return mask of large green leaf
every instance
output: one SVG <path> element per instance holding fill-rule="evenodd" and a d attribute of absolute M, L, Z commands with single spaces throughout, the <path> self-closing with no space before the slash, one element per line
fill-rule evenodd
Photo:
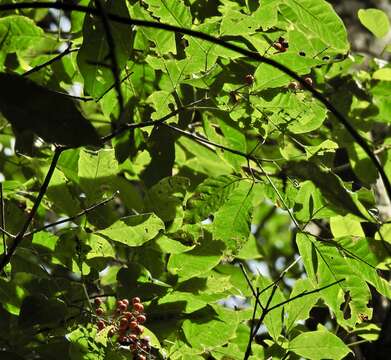
<path fill-rule="evenodd" d="M 340 338 L 324 329 L 316 331 L 302 333 L 293 339 L 289 344 L 289 350 L 305 358 L 314 359 L 314 360 L 327 358 L 336 359 L 342 359 L 351 351 Z"/>
<path fill-rule="evenodd" d="M 249 181 L 240 181 L 240 182 L 237 188 L 233 190 L 222 207 L 213 215 L 213 233 L 214 239 L 221 240 L 225 243 L 228 250 L 234 252 L 241 248 L 248 238 L 250 234 L 250 218 L 252 206 L 252 190 L 253 184 Z"/>
<path fill-rule="evenodd" d="M 360 9 L 358 12 L 358 17 L 363 26 L 364 26 L 377 37 L 381 38 L 387 35 L 390 29 L 390 23 L 389 19 L 387 15 L 384 11 L 377 9 Z"/>
<path fill-rule="evenodd" d="M 129 246 L 141 246 L 146 242 L 151 240 L 162 230 L 164 230 L 164 222 L 154 214 L 144 214 L 142 215 L 129 216 L 118 221 L 108 228 L 97 232 L 97 235 L 103 236 L 111 240 L 119 242 Z"/>
<path fill-rule="evenodd" d="M 75 103 L 67 96 L 49 90 L 27 79 L 17 75 L 11 74 L 0 73 L 0 109 L 2 113 L 12 125 L 15 135 L 20 138 L 35 134 L 48 142 L 60 144 L 75 147 L 86 145 L 100 145 L 101 141 L 94 127 L 85 118 L 78 109 Z M 30 151 L 33 146 L 31 137 L 30 144 L 24 144 L 23 151 L 30 145 Z"/>

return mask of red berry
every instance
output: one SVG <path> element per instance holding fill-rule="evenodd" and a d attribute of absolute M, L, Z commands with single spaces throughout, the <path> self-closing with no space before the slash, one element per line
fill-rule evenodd
<path fill-rule="evenodd" d="M 146 360 L 146 357 L 143 355 L 138 355 L 138 360 Z"/>
<path fill-rule="evenodd" d="M 102 330 L 105 326 L 105 325 L 104 321 L 100 320 L 97 322 L 97 324 L 98 330 Z"/>
<path fill-rule="evenodd" d="M 122 299 L 122 303 L 126 305 L 127 307 L 129 304 L 129 300 L 127 299 Z"/>
<path fill-rule="evenodd" d="M 126 336 L 125 336 L 121 334 L 119 338 L 118 339 L 119 344 L 120 343 L 124 343 L 126 340 Z"/>
<path fill-rule="evenodd" d="M 120 300 L 118 300 L 117 303 L 117 308 L 121 307 L 119 306 L 123 304 L 124 303 Z"/>
<path fill-rule="evenodd" d="M 144 332 L 144 328 L 138 325 L 137 325 L 133 330 L 135 334 L 139 335 L 143 333 Z"/>
<path fill-rule="evenodd" d="M 133 334 L 131 334 L 128 336 L 130 341 L 132 342 L 130 343 L 134 343 L 137 342 L 138 338 L 137 339 L 137 335 Z"/>
<path fill-rule="evenodd" d="M 94 301 L 95 306 L 99 307 L 102 303 L 102 300 L 99 298 L 95 298 Z"/>
<path fill-rule="evenodd" d="M 286 48 L 281 43 L 277 42 L 278 43 L 274 43 L 273 46 L 274 48 L 280 52 L 285 52 L 286 50 Z"/>
<path fill-rule="evenodd" d="M 122 318 L 120 321 L 120 325 L 119 325 L 121 329 L 127 329 L 129 324 L 127 319 L 126 318 Z"/>
<path fill-rule="evenodd" d="M 113 328 L 111 328 L 108 333 L 109 338 L 110 337 L 114 336 L 115 332 L 115 329 Z"/>
<path fill-rule="evenodd" d="M 139 297 L 136 297 L 132 298 L 132 303 L 133 305 L 137 303 L 141 303 L 141 299 Z"/>
<path fill-rule="evenodd" d="M 244 79 L 245 83 L 249 85 L 252 85 L 254 81 L 254 77 L 250 74 L 247 74 Z"/>
<path fill-rule="evenodd" d="M 133 306 L 134 310 L 135 310 L 139 312 L 145 311 L 144 310 L 144 306 L 140 303 L 135 303 Z"/>
<path fill-rule="evenodd" d="M 138 322 L 136 321 L 131 321 L 129 324 L 129 328 L 134 329 L 138 326 Z"/>
<path fill-rule="evenodd" d="M 142 315 L 138 315 L 136 319 L 137 319 L 137 322 L 142 323 L 144 323 L 146 320 L 146 316 Z"/>
<path fill-rule="evenodd" d="M 127 305 L 123 303 L 122 303 L 118 306 L 118 310 L 121 312 L 125 311 L 126 309 L 127 311 Z"/>
<path fill-rule="evenodd" d="M 311 77 L 307 76 L 302 79 L 310 86 L 313 86 L 313 81 Z"/>
<path fill-rule="evenodd" d="M 104 314 L 104 310 L 101 308 L 97 308 L 95 312 L 96 312 L 96 315 L 101 316 Z"/>
<path fill-rule="evenodd" d="M 124 317 L 129 320 L 129 319 L 133 318 L 133 314 L 131 312 L 127 311 L 123 313 L 123 317 Z"/>

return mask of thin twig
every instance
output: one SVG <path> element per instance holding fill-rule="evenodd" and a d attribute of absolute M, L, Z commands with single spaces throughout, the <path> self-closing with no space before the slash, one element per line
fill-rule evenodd
<path fill-rule="evenodd" d="M 66 50 L 65 50 L 56 56 L 46 62 L 35 67 L 22 74 L 22 76 L 28 76 L 34 73 L 39 71 L 45 67 L 50 65 L 55 62 L 60 60 L 63 57 L 71 53 L 78 51 L 80 49 L 71 49 L 72 44 L 69 44 Z"/>
<path fill-rule="evenodd" d="M 39 232 L 58 225 L 68 222 L 73 221 L 82 216 L 96 209 L 97 208 L 102 206 L 113 200 L 118 193 L 118 191 L 111 196 L 110 197 L 83 210 L 77 214 L 73 216 L 63 219 L 57 221 L 46 225 L 40 228 L 34 230 L 25 234 L 24 237 L 27 237 Z"/>
<path fill-rule="evenodd" d="M 162 125 L 166 121 L 178 114 L 183 110 L 190 109 L 194 107 L 199 103 L 206 101 L 209 98 L 202 98 L 191 103 L 178 108 L 168 114 L 157 120 L 152 120 L 139 123 L 125 124 L 121 126 L 117 129 L 108 135 L 104 136 L 101 140 L 102 142 L 106 142 L 128 130 L 138 128 L 142 128 L 152 126 Z"/>
<path fill-rule="evenodd" d="M 17 248 L 20 244 L 23 239 L 26 232 L 31 223 L 46 192 L 53 174 L 55 170 L 56 166 L 62 152 L 66 148 L 62 147 L 57 147 L 54 153 L 50 166 L 43 183 L 39 191 L 38 195 L 28 216 L 21 229 L 14 239 L 11 245 L 8 250 L 8 253 L 3 255 L 0 261 L 0 271 L 3 271 L 6 265 L 10 262 L 13 255 Z"/>
<path fill-rule="evenodd" d="M 97 102 L 98 102 L 111 90 L 116 86 L 115 81 L 111 86 L 102 93 L 99 97 L 94 100 Z M 131 72 L 128 74 L 121 80 L 120 81 L 121 84 L 129 78 L 133 73 L 134 72 Z"/>
<path fill-rule="evenodd" d="M 5 210 L 4 206 L 3 191 L 3 184 L 1 181 L 0 186 L 0 209 L 1 215 L 0 213 L 1 228 L 4 229 L 5 227 L 5 215 L 4 210 Z M 7 252 L 7 246 L 5 238 L 5 231 L 2 231 L 2 237 L 4 253 L 6 256 Z"/>

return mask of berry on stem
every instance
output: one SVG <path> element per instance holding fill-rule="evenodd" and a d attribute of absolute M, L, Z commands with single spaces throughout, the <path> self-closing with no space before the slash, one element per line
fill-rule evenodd
<path fill-rule="evenodd" d="M 121 329 L 127 329 L 129 325 L 129 323 L 127 319 L 126 318 L 122 318 L 120 321 L 120 325 L 119 325 Z"/>
<path fill-rule="evenodd" d="M 139 312 L 145 311 L 144 310 L 144 306 L 140 303 L 135 303 L 133 306 L 134 310 L 135 310 Z"/>
<path fill-rule="evenodd" d="M 129 300 L 127 299 L 122 299 L 122 303 L 126 305 L 127 307 L 129 304 Z"/>
<path fill-rule="evenodd" d="M 138 322 L 136 321 L 131 321 L 129 324 L 129 328 L 134 329 L 138 327 Z"/>
<path fill-rule="evenodd" d="M 137 325 L 134 329 L 134 333 L 138 335 L 142 334 L 144 332 L 144 328 L 139 325 Z"/>
<path fill-rule="evenodd" d="M 95 298 L 94 301 L 95 306 L 99 307 L 102 303 L 102 300 L 99 298 Z"/>
<path fill-rule="evenodd" d="M 97 326 L 99 331 L 105 328 L 105 324 L 103 320 L 99 320 L 97 323 Z"/>
<path fill-rule="evenodd" d="M 137 303 L 141 303 L 141 299 L 138 297 L 133 297 L 132 299 L 132 303 L 133 305 Z"/>
<path fill-rule="evenodd" d="M 95 312 L 96 312 L 96 315 L 101 316 L 104 314 L 104 310 L 101 308 L 97 308 Z"/>
<path fill-rule="evenodd" d="M 138 315 L 136 319 L 137 321 L 138 322 L 142 324 L 143 323 L 146 321 L 146 316 L 144 315 Z"/>

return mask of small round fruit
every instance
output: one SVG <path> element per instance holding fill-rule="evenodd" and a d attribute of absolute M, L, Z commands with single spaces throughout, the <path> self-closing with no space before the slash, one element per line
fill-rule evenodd
<path fill-rule="evenodd" d="M 104 321 L 100 320 L 97 322 L 98 331 L 99 330 L 101 330 L 105 328 L 105 324 Z"/>
<path fill-rule="evenodd" d="M 138 360 L 146 360 L 146 357 L 143 355 L 138 355 Z"/>
<path fill-rule="evenodd" d="M 131 342 L 132 343 L 136 343 L 138 339 L 137 335 L 133 334 L 129 335 L 128 337 Z"/>
<path fill-rule="evenodd" d="M 138 322 L 136 321 L 131 321 L 129 324 L 129 328 L 134 329 L 138 327 Z"/>
<path fill-rule="evenodd" d="M 250 74 L 247 74 L 244 79 L 245 83 L 249 85 L 252 85 L 254 81 L 254 77 Z"/>
<path fill-rule="evenodd" d="M 111 328 L 108 333 L 108 337 L 113 337 L 115 333 L 115 329 L 113 328 Z"/>
<path fill-rule="evenodd" d="M 142 323 L 141 324 L 145 322 L 146 320 L 146 316 L 144 315 L 138 315 L 136 319 L 138 323 Z"/>
<path fill-rule="evenodd" d="M 139 335 L 143 333 L 144 332 L 144 328 L 139 325 L 137 325 L 133 330 L 135 334 Z"/>
<path fill-rule="evenodd" d="M 129 325 L 129 323 L 127 319 L 126 318 L 122 318 L 120 321 L 120 325 L 119 325 L 121 329 L 127 329 Z"/>
<path fill-rule="evenodd" d="M 285 52 L 286 50 L 286 48 L 281 43 L 277 42 L 278 43 L 274 43 L 273 46 L 274 48 L 280 52 Z"/>
<path fill-rule="evenodd" d="M 144 310 L 144 306 L 140 303 L 135 303 L 133 306 L 134 310 L 135 310 L 139 312 L 145 311 Z"/>
<path fill-rule="evenodd" d="M 121 312 L 123 312 L 127 310 L 127 305 L 123 303 L 122 303 L 118 306 L 118 310 Z"/>
<path fill-rule="evenodd" d="M 127 311 L 125 312 L 123 312 L 123 317 L 124 317 L 129 320 L 130 319 L 134 318 L 133 317 L 133 314 L 131 312 Z"/>
<path fill-rule="evenodd" d="M 127 307 L 129 304 L 129 300 L 127 299 L 122 299 L 122 303 L 126 305 Z"/>
<path fill-rule="evenodd" d="M 104 314 L 104 310 L 101 308 L 97 308 L 95 312 L 96 312 L 96 315 L 101 316 Z"/>
<path fill-rule="evenodd" d="M 313 81 L 311 77 L 307 76 L 303 79 L 309 86 L 313 86 Z"/>
<path fill-rule="evenodd" d="M 102 300 L 99 298 L 95 298 L 94 301 L 95 306 L 99 307 L 102 303 Z"/>
<path fill-rule="evenodd" d="M 132 303 L 133 305 L 137 303 L 141 303 L 141 299 L 138 297 L 133 297 L 132 299 Z"/>

